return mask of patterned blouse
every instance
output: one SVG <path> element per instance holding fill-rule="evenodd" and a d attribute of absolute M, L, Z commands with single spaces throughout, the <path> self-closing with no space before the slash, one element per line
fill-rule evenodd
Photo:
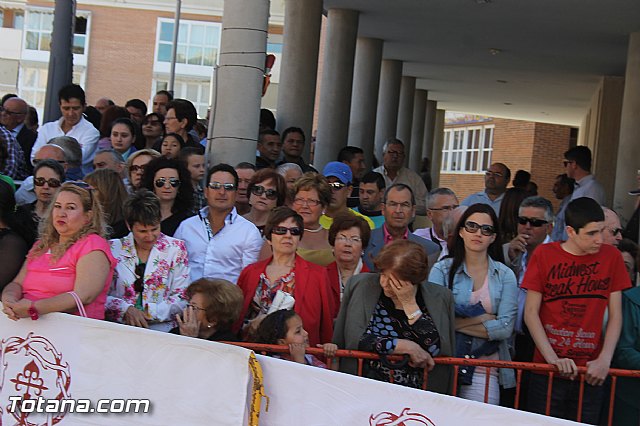
<path fill-rule="evenodd" d="M 245 321 L 245 325 L 260 314 L 266 314 L 268 311 L 278 290 L 285 292 L 293 296 L 295 285 L 295 271 L 292 269 L 289 273 L 279 278 L 272 283 L 271 284 L 265 273 L 260 274 L 260 280 L 253 298 L 249 307 Z"/>
<path fill-rule="evenodd" d="M 409 325 L 405 312 L 395 308 L 393 301 L 382 293 L 374 311 L 367 329 L 361 338 L 358 349 L 364 351 L 373 352 L 383 355 L 389 355 L 394 352 L 399 339 L 410 340 L 418 344 L 433 357 L 437 356 L 440 352 L 440 336 L 433 320 L 426 308 L 420 292 L 416 296 L 416 301 L 423 314 L 413 325 Z M 393 383 L 415 388 L 422 388 L 424 371 L 420 368 L 407 366 L 393 370 Z M 368 364 L 368 377 L 383 381 L 390 382 L 391 369 L 382 362 L 377 360 L 371 360 Z"/>

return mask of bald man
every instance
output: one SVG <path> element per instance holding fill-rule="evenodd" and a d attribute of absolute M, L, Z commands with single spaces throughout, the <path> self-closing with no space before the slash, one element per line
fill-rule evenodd
<path fill-rule="evenodd" d="M 613 245 L 617 247 L 622 239 L 622 229 L 620 220 L 617 214 L 612 210 L 608 208 L 603 207 L 605 218 L 604 224 L 605 224 L 602 235 L 604 243 Z"/>
<path fill-rule="evenodd" d="M 115 105 L 115 103 L 110 99 L 105 97 L 101 97 L 103 98 L 98 99 L 95 104 L 95 108 L 102 114 L 104 114 L 105 110 L 109 107 Z"/>

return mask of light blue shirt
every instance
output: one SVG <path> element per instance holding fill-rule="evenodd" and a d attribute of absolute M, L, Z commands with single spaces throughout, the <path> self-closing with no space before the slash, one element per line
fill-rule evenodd
<path fill-rule="evenodd" d="M 504 197 L 504 192 L 494 200 L 491 200 L 487 194 L 483 191 L 476 193 L 472 194 L 465 198 L 460 204 L 467 207 L 477 203 L 486 204 L 493 208 L 497 216 L 499 216 L 501 204 Z"/>

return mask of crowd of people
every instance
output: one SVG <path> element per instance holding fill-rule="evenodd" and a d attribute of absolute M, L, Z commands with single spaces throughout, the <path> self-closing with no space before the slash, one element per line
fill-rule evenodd
<path fill-rule="evenodd" d="M 605 207 L 605 192 L 591 173 L 591 153 L 586 146 L 571 147 L 558 162 L 566 168 L 552 187 L 560 208 L 539 195 L 528 171 L 518 170 L 510 188 L 511 172 L 505 163 L 492 163 L 485 173 L 485 189 L 461 200 L 451 188 L 428 188 L 429 181 L 406 167 L 404 142 L 394 138 L 385 142 L 380 166 L 367 171 L 361 148 L 347 146 L 319 172 L 302 159 L 307 136 L 296 126 L 277 133 L 273 116 L 263 112 L 255 162 L 204 165 L 206 140 L 192 103 L 161 90 L 154 97 L 151 113 L 143 101 L 133 98 L 122 108 L 105 98 L 88 108 L 82 87 L 70 84 L 58 93 L 62 117 L 33 131 L 28 125 L 28 104 L 16 96 L 5 96 L 0 113 L 0 245 L 4 268 L 0 273 L 3 313 L 14 320 L 61 312 L 214 341 L 244 341 L 288 345 L 284 359 L 324 368 L 324 360 L 306 354 L 308 346 L 320 347 L 330 359 L 341 348 L 379 353 L 380 359 L 364 362 L 364 376 L 417 388 L 423 387 L 424 369 L 429 370 L 427 389 L 450 394 L 456 380 L 459 397 L 483 402 L 488 388 L 488 403 L 514 406 L 516 379 L 513 369 L 460 368 L 456 378 L 452 368 L 434 363 L 437 356 L 548 363 L 557 368 L 551 399 L 551 415 L 575 420 L 580 382 L 575 380 L 579 366 L 586 367 L 582 421 L 597 424 L 604 411 L 608 368 L 640 369 L 640 293 L 636 292 L 638 223 L 630 222 L 626 234 L 615 211 Z M 547 375 L 525 374 L 519 406 L 543 414 L 547 399 Z M 640 404 L 631 391 L 639 385 L 630 378 L 619 383 L 631 392 L 616 392 L 614 419 L 617 424 L 638 424 Z M 356 374 L 357 364 L 344 358 L 338 368 Z M 390 362 L 388 355 L 403 355 L 403 362 Z M 419 228 L 419 216 L 431 226 Z"/>

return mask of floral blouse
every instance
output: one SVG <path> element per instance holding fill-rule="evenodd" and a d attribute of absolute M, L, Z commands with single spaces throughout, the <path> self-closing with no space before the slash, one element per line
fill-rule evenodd
<path fill-rule="evenodd" d="M 142 309 L 151 329 L 167 331 L 176 326 L 175 321 L 175 315 L 182 312 L 187 303 L 184 292 L 189 284 L 190 273 L 187 252 L 183 241 L 161 234 L 149 254 L 143 278 L 144 286 L 141 299 Z M 125 238 L 110 240 L 112 254 L 118 260 L 105 308 L 105 316 L 108 320 L 123 322 L 124 314 L 130 306 L 136 306 L 139 297 L 134 288 L 134 283 L 138 277 L 134 271 L 139 262 L 132 232 Z"/>

